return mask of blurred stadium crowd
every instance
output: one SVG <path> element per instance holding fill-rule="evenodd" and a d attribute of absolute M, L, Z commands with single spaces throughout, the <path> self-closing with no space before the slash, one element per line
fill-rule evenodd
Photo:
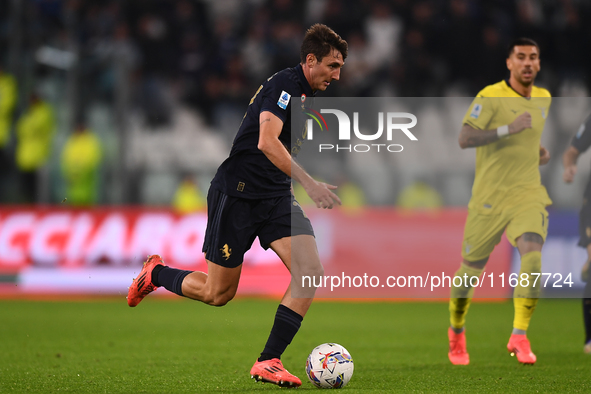
<path fill-rule="evenodd" d="M 0 71 L 13 75 L 18 87 L 11 119 L 11 136 L 1 149 L 12 160 L 19 142 L 15 132 L 18 119 L 27 112 L 30 94 L 39 94 L 54 107 L 56 122 L 52 151 L 37 182 L 44 193 L 38 191 L 34 199 L 58 203 L 64 194 L 65 174 L 60 156 L 72 131 L 85 123 L 97 134 L 104 150 L 98 171 L 97 196 L 91 201 L 101 203 L 165 203 L 171 200 L 179 181 L 193 175 L 204 190 L 216 167 L 226 155 L 250 97 L 263 80 L 276 71 L 298 64 L 300 42 L 306 28 L 317 21 L 327 24 L 349 42 L 349 55 L 340 81 L 329 88 L 328 96 L 373 97 L 473 97 L 482 87 L 506 78 L 506 46 L 513 37 L 529 36 L 541 45 L 542 71 L 536 81 L 557 96 L 588 96 L 591 86 L 589 45 L 591 34 L 591 2 L 583 0 L 231 0 L 0 0 Z M 423 173 L 403 174 L 384 195 L 369 198 L 370 204 L 395 204 L 397 195 L 416 177 L 439 189 L 438 174 L 426 169 Z M 2 168 L 3 201 L 16 202 L 27 201 L 22 191 L 5 192 L 20 179 L 18 166 Z M 558 172 L 559 156 L 576 129 L 560 129 L 561 134 L 550 139 L 554 160 L 549 173 Z M 446 205 L 462 205 L 469 199 L 439 190 Z M 473 164 L 467 162 L 460 172 L 465 190 L 469 193 Z M 565 198 L 564 205 L 574 205 L 577 200 Z"/>

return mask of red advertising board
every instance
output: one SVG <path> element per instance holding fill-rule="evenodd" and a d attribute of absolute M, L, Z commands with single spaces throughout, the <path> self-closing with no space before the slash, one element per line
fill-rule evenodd
<path fill-rule="evenodd" d="M 179 215 L 170 210 L 133 207 L 119 208 L 76 209 L 56 207 L 4 207 L 0 208 L 0 288 L 3 293 L 79 293 L 124 294 L 132 278 L 136 275 L 148 254 L 161 254 L 168 265 L 189 270 L 208 271 L 201 251 L 206 224 L 206 214 Z M 330 211 L 310 210 L 310 217 L 315 229 L 320 256 L 332 284 L 318 288 L 317 296 L 327 297 L 447 297 L 448 290 L 433 288 L 433 279 L 429 283 L 430 293 L 416 286 L 392 286 L 384 281 L 389 277 L 435 274 L 453 275 L 461 260 L 460 251 L 466 210 L 443 210 L 431 213 L 409 212 L 373 208 L 351 214 L 338 209 Z M 245 257 L 239 294 L 282 295 L 290 280 L 289 273 L 271 250 L 264 251 L 256 241 Z M 504 239 L 493 255 L 488 266 L 496 272 L 508 272 L 510 262 L 510 247 Z M 333 277 L 352 278 L 365 275 L 378 277 L 385 286 L 372 286 L 376 281 L 362 286 L 336 287 Z"/>

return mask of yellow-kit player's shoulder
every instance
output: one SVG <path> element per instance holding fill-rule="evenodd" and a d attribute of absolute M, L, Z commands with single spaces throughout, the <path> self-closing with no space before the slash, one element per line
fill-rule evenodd
<path fill-rule="evenodd" d="M 478 93 L 476 97 L 522 97 L 517 93 L 512 89 L 510 88 L 505 80 L 500 81 L 500 82 L 487 86 Z"/>
<path fill-rule="evenodd" d="M 533 86 L 532 92 L 531 96 L 534 97 L 551 98 L 551 94 L 550 93 L 547 89 L 535 86 Z"/>

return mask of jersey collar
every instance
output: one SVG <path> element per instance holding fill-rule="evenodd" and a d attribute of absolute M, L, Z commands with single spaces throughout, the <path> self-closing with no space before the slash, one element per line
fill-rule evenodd
<path fill-rule="evenodd" d="M 518 92 L 515 89 L 514 90 L 510 84 L 509 79 L 506 79 L 504 80 L 508 88 L 512 90 L 514 92 L 521 97 L 525 98 L 529 100 L 531 98 L 529 97 L 524 96 Z"/>

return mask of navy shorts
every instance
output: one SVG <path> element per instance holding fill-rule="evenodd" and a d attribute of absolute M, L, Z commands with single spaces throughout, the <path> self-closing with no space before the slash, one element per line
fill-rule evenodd
<path fill-rule="evenodd" d="M 224 267 L 233 268 L 242 264 L 244 254 L 249 250 L 257 235 L 263 248 L 268 249 L 272 242 L 281 238 L 304 234 L 315 236 L 309 220 L 298 203 L 292 195 L 258 200 L 238 198 L 227 195 L 217 190 L 210 188 L 207 198 L 208 220 L 203 248 L 207 260 Z"/>

